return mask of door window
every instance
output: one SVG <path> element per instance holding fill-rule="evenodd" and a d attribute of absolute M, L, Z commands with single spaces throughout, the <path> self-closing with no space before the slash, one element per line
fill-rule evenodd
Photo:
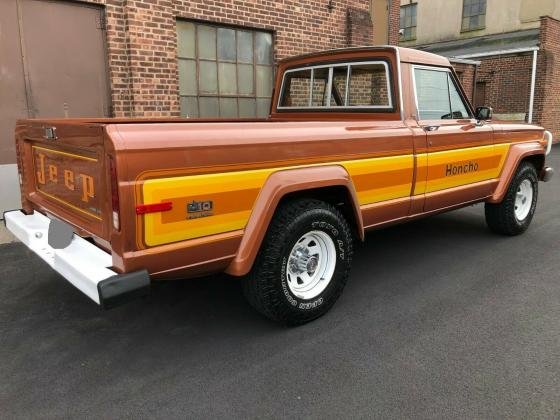
<path fill-rule="evenodd" d="M 451 119 L 466 119 L 471 117 L 466 106 L 451 76 L 451 73 L 447 73 L 448 78 L 448 82 L 450 98 L 451 110 Z"/>
<path fill-rule="evenodd" d="M 418 111 L 418 119 L 423 120 L 452 119 L 463 119 L 471 117 L 467 107 L 464 102 L 453 80 L 449 71 L 433 70 L 421 68 L 415 68 L 414 73 L 416 92 L 416 96 Z"/>

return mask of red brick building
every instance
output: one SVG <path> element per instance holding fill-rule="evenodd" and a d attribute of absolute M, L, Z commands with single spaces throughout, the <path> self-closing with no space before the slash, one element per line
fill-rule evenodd
<path fill-rule="evenodd" d="M 560 140 L 560 96 L 558 92 L 560 85 L 560 1 L 552 0 L 400 0 L 400 16 L 399 45 L 415 48 L 446 56 L 452 61 L 459 73 L 466 90 L 475 106 L 485 105 L 493 107 L 496 119 L 533 122 L 541 125 L 553 132 L 555 140 Z M 385 0 L 372 0 L 378 3 Z"/>
<path fill-rule="evenodd" d="M 199 28 L 205 23 L 211 23 L 214 28 L 243 29 L 270 34 L 272 41 L 272 62 L 285 57 L 314 50 L 366 44 L 371 43 L 371 21 L 369 15 L 369 2 L 365 0 L 332 1 L 318 0 L 299 1 L 295 0 L 278 1 L 274 0 L 241 1 L 189 0 L 91 0 L 105 8 L 107 49 L 113 111 L 114 116 L 143 116 L 180 115 L 178 52 L 178 22 L 184 20 L 197 22 Z"/>
<path fill-rule="evenodd" d="M 372 44 L 372 22 L 368 0 L 83 0 L 0 0 L 0 52 L 3 63 L 0 92 L 11 100 L 0 103 L 0 210 L 18 207 L 19 202 L 13 138 L 14 123 L 17 118 L 100 116 L 130 117 L 141 116 L 246 116 L 267 114 L 271 92 L 274 62 L 285 57 L 317 50 Z M 398 17 L 398 4 L 393 12 Z"/>
<path fill-rule="evenodd" d="M 493 107 L 495 113 L 498 118 L 521 121 L 531 121 L 551 130 L 556 141 L 560 140 L 560 21 L 549 16 L 541 17 L 539 28 L 511 33 L 500 34 L 476 38 L 446 41 L 417 47 L 424 50 L 448 56 L 452 60 L 474 60 L 476 67 L 469 71 L 464 64 L 456 64 L 456 71 L 463 73 L 462 80 L 476 107 L 483 104 Z"/>
<path fill-rule="evenodd" d="M 0 55 L 3 64 L 0 76 L 0 91 L 6 100 L 0 101 L 0 211 L 18 206 L 19 196 L 13 139 L 14 122 L 18 118 L 100 116 L 130 117 L 143 116 L 213 116 L 236 117 L 265 115 L 268 110 L 275 62 L 285 57 L 317 50 L 381 43 L 398 44 L 402 0 L 34 0 L 0 0 Z M 452 57 L 467 94 L 477 102 L 493 106 L 497 114 L 520 114 L 526 120 L 532 90 L 533 120 L 554 131 L 556 139 L 560 136 L 560 22 L 551 18 L 542 18 L 541 27 L 529 34 L 529 43 L 538 50 L 535 84 L 531 84 L 532 50 L 498 56 L 469 57 L 468 48 L 440 42 L 421 47 Z M 382 40 L 374 39 L 373 29 L 383 21 Z"/>

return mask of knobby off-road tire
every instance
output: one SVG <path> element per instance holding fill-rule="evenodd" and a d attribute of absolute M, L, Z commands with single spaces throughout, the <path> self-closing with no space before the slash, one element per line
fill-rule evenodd
<path fill-rule="evenodd" d="M 270 319 L 290 325 L 304 324 L 325 314 L 333 305 L 341 294 L 348 278 L 353 254 L 353 239 L 349 225 L 341 213 L 333 205 L 314 199 L 297 199 L 281 204 L 277 210 L 269 227 L 252 270 L 243 280 L 243 287 L 246 298 L 255 309 Z"/>
<path fill-rule="evenodd" d="M 502 202 L 497 204 L 485 203 L 485 214 L 487 224 L 491 230 L 497 233 L 513 236 L 523 233 L 529 226 L 534 215 L 538 196 L 538 180 L 536 168 L 528 162 L 524 162 L 519 167 L 511 181 L 505 196 Z"/>

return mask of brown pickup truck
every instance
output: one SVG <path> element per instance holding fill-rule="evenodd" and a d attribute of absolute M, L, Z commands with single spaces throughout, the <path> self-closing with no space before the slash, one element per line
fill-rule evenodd
<path fill-rule="evenodd" d="M 487 225 L 499 234 L 516 235 L 527 229 L 535 211 L 539 180 L 548 181 L 554 172 L 544 163 L 551 146 L 551 135 L 539 126 L 492 121 L 491 108 L 472 109 L 448 59 L 428 53 L 397 47 L 366 47 L 308 54 L 279 62 L 269 118 L 252 120 L 136 119 L 21 120 L 15 126 L 23 209 L 5 213 L 7 228 L 58 272 L 104 308 L 146 291 L 151 281 L 192 277 L 221 272 L 243 277 L 242 284 L 249 302 L 264 316 L 289 324 L 302 324 L 326 313 L 340 295 L 349 276 L 354 240 L 363 240 L 365 231 L 484 201 Z"/>

